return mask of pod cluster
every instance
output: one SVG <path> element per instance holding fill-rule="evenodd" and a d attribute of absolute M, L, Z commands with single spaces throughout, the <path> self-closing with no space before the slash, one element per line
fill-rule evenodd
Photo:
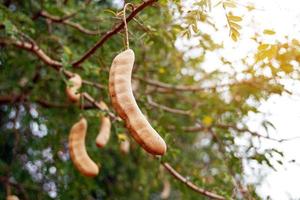
<path fill-rule="evenodd" d="M 151 125 L 143 114 L 138 106 L 132 91 L 131 78 L 135 57 L 134 53 L 131 49 L 127 49 L 116 56 L 113 61 L 110 69 L 109 78 L 109 93 L 113 107 L 121 119 L 123 119 L 129 132 L 134 139 L 144 150 L 153 155 L 164 155 L 167 149 L 166 143 Z M 87 131 L 87 120 L 81 116 L 81 119 L 72 126 L 69 137 L 69 150 L 71 159 L 76 167 L 83 175 L 92 177 L 97 175 L 99 172 L 99 167 L 89 156 L 86 150 L 85 143 L 85 139 Z M 106 116 L 100 117 L 101 124 L 99 133 L 96 139 L 96 145 L 100 148 L 104 147 L 108 142 L 110 135 L 111 123 L 110 118 Z M 82 84 L 82 78 L 76 74 L 69 79 L 70 85 L 66 90 L 67 95 L 71 102 L 77 103 L 80 99 L 81 95 L 78 91 Z M 130 143 L 128 137 L 120 142 L 120 149 L 122 153 L 127 154 L 130 149 Z M 108 110 L 108 106 L 104 102 L 100 102 L 99 106 L 103 111 Z M 168 194 L 168 188 L 164 193 Z M 161 195 L 165 197 L 169 195 Z"/>
<path fill-rule="evenodd" d="M 81 174 L 85 176 L 92 177 L 98 175 L 99 171 L 99 167 L 90 157 L 87 152 L 85 142 L 88 126 L 87 120 L 83 117 L 81 117 L 80 120 L 73 125 L 70 131 L 68 145 L 69 149 L 70 157 L 74 165 Z M 99 132 L 96 138 L 96 144 L 99 148 L 103 148 L 108 142 L 110 137 L 111 123 L 110 118 L 106 116 L 101 116 L 100 119 L 101 122 Z M 74 74 L 74 76 L 69 79 L 70 84 L 66 89 L 66 93 L 69 100 L 74 103 L 78 103 L 80 100 L 81 94 L 78 92 L 82 84 L 82 79 L 78 74 Z M 101 100 L 99 104 L 102 110 L 108 110 L 107 105 Z"/>

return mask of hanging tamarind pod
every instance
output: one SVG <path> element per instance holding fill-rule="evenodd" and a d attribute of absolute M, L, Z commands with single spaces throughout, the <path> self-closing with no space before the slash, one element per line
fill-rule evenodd
<path fill-rule="evenodd" d="M 91 159 L 87 153 L 85 145 L 85 140 L 87 128 L 87 123 L 86 119 L 82 117 L 81 119 L 72 126 L 69 137 L 69 150 L 71 159 L 73 163 L 80 173 L 86 176 L 92 177 L 96 176 L 99 172 L 99 168 L 95 162 Z"/>
<path fill-rule="evenodd" d="M 157 132 L 155 131 L 142 113 L 137 104 L 134 96 L 132 91 L 131 80 L 132 71 L 135 57 L 134 53 L 131 49 L 127 49 L 116 56 L 113 61 L 110 71 L 109 84 L 109 91 L 113 106 L 120 117 L 124 120 L 129 131 L 135 140 L 148 152 L 154 155 L 163 155 L 166 151 L 167 147 L 165 142 Z"/>
<path fill-rule="evenodd" d="M 109 141 L 111 130 L 111 122 L 109 117 L 107 116 L 101 116 L 100 121 L 101 121 L 100 130 L 96 138 L 96 144 L 99 148 L 103 148 L 107 143 Z M 99 104 L 102 110 L 108 110 L 108 108 L 106 104 L 102 101 Z"/>
<path fill-rule="evenodd" d="M 163 189 L 161 193 L 160 194 L 160 198 L 163 199 L 168 199 L 170 196 L 171 191 L 171 187 L 170 183 L 168 179 L 165 179 L 163 183 Z"/>
<path fill-rule="evenodd" d="M 6 200 L 19 200 L 19 198 L 15 195 L 8 195 L 6 198 Z"/>
<path fill-rule="evenodd" d="M 78 74 L 74 74 L 74 76 L 69 79 L 70 84 L 71 85 L 66 88 L 66 93 L 70 101 L 74 102 L 78 102 L 80 99 L 80 93 L 78 93 L 78 91 L 81 87 L 82 83 L 82 79 L 81 78 Z"/>

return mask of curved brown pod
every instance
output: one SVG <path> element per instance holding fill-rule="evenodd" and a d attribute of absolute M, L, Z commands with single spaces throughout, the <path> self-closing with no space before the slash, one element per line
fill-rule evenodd
<path fill-rule="evenodd" d="M 19 200 L 19 198 L 15 195 L 8 195 L 6 198 L 6 200 Z"/>
<path fill-rule="evenodd" d="M 109 141 L 111 128 L 111 122 L 109 117 L 107 116 L 102 116 L 101 118 L 101 122 L 100 129 L 99 133 L 96 138 L 96 145 L 100 148 L 104 147 L 107 143 Z M 102 110 L 108 110 L 108 108 L 106 104 L 102 101 L 99 104 Z"/>
<path fill-rule="evenodd" d="M 75 166 L 83 175 L 87 176 L 92 177 L 96 176 L 99 172 L 99 169 L 95 162 L 91 159 L 87 153 L 85 145 L 85 140 L 87 128 L 87 123 L 86 119 L 82 117 L 79 121 L 72 126 L 69 137 L 69 150 L 71 159 L 73 162 Z"/>
<path fill-rule="evenodd" d="M 168 199 L 170 196 L 171 191 L 171 187 L 170 183 L 166 178 L 163 183 L 163 189 L 161 193 L 160 194 L 160 198 L 163 199 Z"/>
<path fill-rule="evenodd" d="M 132 91 L 131 80 L 132 71 L 135 57 L 134 52 L 130 49 L 124 51 L 117 55 L 114 59 L 110 70 L 109 85 L 109 90 L 113 106 L 117 112 L 120 117 L 125 121 L 126 125 L 134 139 L 148 152 L 155 155 L 163 155 L 166 151 L 167 147 L 165 141 L 161 137 L 152 127 L 140 110 L 136 102 Z"/>
<path fill-rule="evenodd" d="M 70 101 L 74 102 L 78 102 L 80 99 L 80 93 L 78 93 L 78 91 L 81 87 L 82 83 L 82 79 L 81 78 L 78 74 L 74 74 L 74 76 L 69 79 L 69 81 L 71 85 L 66 88 L 66 93 Z"/>

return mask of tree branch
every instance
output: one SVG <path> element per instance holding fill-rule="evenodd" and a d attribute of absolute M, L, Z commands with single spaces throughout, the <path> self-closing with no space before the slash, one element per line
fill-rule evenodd
<path fill-rule="evenodd" d="M 28 42 L 17 40 L 10 40 L 2 38 L 0 38 L 0 44 L 10 44 L 22 49 L 29 51 L 35 54 L 41 60 L 46 64 L 58 71 L 63 67 L 62 63 L 49 57 L 34 41 Z M 90 85 L 99 89 L 103 89 L 105 88 L 103 85 L 89 81 L 85 80 L 82 80 L 83 84 Z M 73 76 L 73 74 L 72 72 L 67 70 L 63 70 L 64 74 L 69 78 Z"/>
<path fill-rule="evenodd" d="M 179 91 L 192 92 L 210 90 L 214 90 L 218 88 L 229 87 L 237 85 L 246 84 L 257 88 L 260 83 L 256 83 L 257 80 L 256 79 L 252 79 L 240 80 L 242 81 L 228 83 L 215 85 L 209 86 L 203 87 L 205 86 L 195 85 L 175 85 L 158 81 L 149 79 L 144 77 L 141 77 L 133 75 L 133 78 L 143 82 L 147 84 L 157 88 L 161 88 L 163 90 L 156 90 L 159 92 L 163 92 L 163 93 L 175 91 Z M 268 78 L 269 80 L 272 78 Z"/>
<path fill-rule="evenodd" d="M 63 64 L 51 58 L 46 54 L 44 53 L 34 41 L 30 42 L 25 42 L 17 40 L 6 40 L 2 38 L 0 38 L 0 44 L 12 44 L 18 47 L 34 53 L 36 55 L 44 62 L 48 65 L 52 67 L 56 70 L 58 71 L 62 68 Z M 84 92 L 83 96 L 95 106 L 101 110 L 100 106 L 91 96 Z M 7 96 L 6 97 L 2 97 L 2 102 L 16 101 L 21 96 L 15 96 L 11 97 Z M 98 88 L 104 88 L 104 86 L 99 84 L 84 80 L 83 81 L 84 84 L 91 85 Z M 41 100 L 40 100 L 36 102 L 44 106 L 58 106 Z M 63 70 L 64 74 L 68 77 L 72 77 L 73 73 L 69 71 L 65 70 Z M 114 119 L 121 120 L 112 113 L 110 111 L 108 114 Z M 1 99 L 0 97 L 0 101 L 1 103 Z"/>
<path fill-rule="evenodd" d="M 174 177 L 196 192 L 212 199 L 221 200 L 225 200 L 225 197 L 219 195 L 206 190 L 197 186 L 186 178 L 184 177 L 173 168 L 169 163 L 165 162 L 162 163 L 162 164 L 167 171 Z"/>
<path fill-rule="evenodd" d="M 222 141 L 213 130 L 212 128 L 209 128 L 208 131 L 212 136 L 214 138 L 218 145 L 218 150 L 222 155 L 222 159 L 221 159 L 223 163 L 227 169 L 228 172 L 231 177 L 232 182 L 237 191 L 239 191 L 240 195 L 242 195 L 243 199 L 252 199 L 251 195 L 248 190 L 244 186 L 239 179 L 237 179 L 233 170 L 228 164 L 229 163 L 230 163 L 226 154 L 226 148 L 223 142 Z"/>
<path fill-rule="evenodd" d="M 105 89 L 106 87 L 104 85 L 90 81 L 86 80 L 82 80 L 82 83 L 86 85 L 89 85 L 95 87 L 99 89 Z"/>
<path fill-rule="evenodd" d="M 232 129 L 239 132 L 247 132 L 254 136 L 261 138 L 266 138 L 264 139 L 272 140 L 278 142 L 283 142 L 292 140 L 297 139 L 299 139 L 300 137 L 287 138 L 279 139 L 273 138 L 267 135 L 263 135 L 257 132 L 249 130 L 249 129 L 245 127 L 246 128 L 238 128 L 237 126 L 230 124 L 216 124 L 217 129 L 218 128 L 225 129 Z"/>
<path fill-rule="evenodd" d="M 189 132 L 197 132 L 207 130 L 210 128 L 215 128 L 228 129 L 232 129 L 239 132 L 247 132 L 256 137 L 262 138 L 278 142 L 283 142 L 292 140 L 297 139 L 299 139 L 300 137 L 287 138 L 279 139 L 273 138 L 269 136 L 263 135 L 257 132 L 249 130 L 248 128 L 239 128 L 236 126 L 232 124 L 213 124 L 212 126 L 208 127 L 198 124 L 198 125 L 186 127 L 183 127 L 183 130 Z"/>
<path fill-rule="evenodd" d="M 13 104 L 17 102 L 22 102 L 20 101 L 36 103 L 45 108 L 67 108 L 74 104 L 61 104 L 53 102 L 48 101 L 43 99 L 32 99 L 34 100 L 30 101 L 29 97 L 23 96 L 22 94 L 16 95 L 18 94 L 12 94 L 14 95 L 10 95 L 0 96 L 0 104 Z M 98 108 L 95 106 L 90 104 L 86 104 L 82 107 L 85 109 L 89 109 Z"/>
<path fill-rule="evenodd" d="M 45 18 L 50 20 L 51 22 L 56 23 L 64 24 L 74 28 L 78 30 L 83 33 L 90 35 L 100 35 L 101 33 L 100 31 L 94 30 L 90 30 L 83 27 L 83 26 L 78 23 L 73 22 L 68 19 L 75 14 L 77 13 L 73 13 L 73 15 L 69 15 L 64 17 L 60 17 L 53 15 L 52 15 L 47 12 L 43 10 L 39 13 L 39 16 L 41 16 Z"/>
<path fill-rule="evenodd" d="M 24 49 L 33 53 L 38 57 L 46 64 L 54 68 L 54 69 L 58 70 L 62 67 L 62 63 L 51 58 L 34 42 L 25 42 L 18 40 L 12 40 L 1 38 L 0 39 L 0 44 L 11 44 L 19 48 Z"/>
<path fill-rule="evenodd" d="M 113 120 L 122 121 L 122 119 L 121 118 L 117 116 L 113 113 L 107 110 L 103 110 L 99 103 L 100 102 L 98 102 L 92 97 L 87 93 L 85 92 L 81 94 L 83 95 L 82 96 L 87 100 L 90 102 L 96 107 L 100 110 L 107 113 Z"/>
<path fill-rule="evenodd" d="M 171 108 L 161 104 L 159 104 L 153 101 L 151 96 L 149 95 L 147 95 L 147 100 L 149 104 L 150 105 L 152 106 L 168 112 L 176 114 L 186 115 L 190 115 L 190 111 L 183 110 Z"/>
<path fill-rule="evenodd" d="M 79 65 L 92 55 L 96 50 L 100 47 L 109 39 L 114 35 L 121 31 L 122 30 L 124 26 L 124 22 L 121 22 L 120 24 L 116 26 L 111 30 L 104 34 L 101 38 L 95 45 L 85 52 L 83 56 L 76 61 L 75 61 L 71 64 L 75 67 L 79 67 Z M 158 0 L 148 0 L 139 5 L 138 7 L 134 9 L 126 19 L 126 21 L 127 23 L 133 19 L 138 13 L 148 6 L 149 6 Z"/>
<path fill-rule="evenodd" d="M 173 91 L 189 91 L 191 92 L 209 90 L 215 89 L 219 87 L 224 87 L 234 85 L 239 83 L 234 83 L 219 85 L 207 87 L 200 86 L 196 86 L 190 85 L 192 86 L 186 85 L 174 85 L 162 82 L 149 79 L 148 79 L 144 77 L 142 78 L 137 76 L 133 76 L 133 78 L 146 83 L 147 84 L 156 87 L 165 89 L 164 92 Z"/>

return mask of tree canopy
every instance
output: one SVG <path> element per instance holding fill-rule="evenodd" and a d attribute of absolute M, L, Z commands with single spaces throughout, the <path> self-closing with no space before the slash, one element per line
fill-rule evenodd
<path fill-rule="evenodd" d="M 261 35 L 272 35 L 276 32 L 267 29 L 262 33 L 255 33 L 252 40 L 257 46 L 256 52 L 241 59 L 237 64 L 230 61 L 221 55 L 217 56 L 223 45 L 202 29 L 221 31 L 211 19 L 209 10 L 220 7 L 225 11 L 224 17 L 227 21 L 227 30 L 233 42 L 239 42 L 243 16 L 234 13 L 238 3 L 232 0 L 221 1 L 213 6 L 210 0 L 194 0 L 187 9 L 181 1 L 154 0 L 131 1 L 125 12 L 127 18 L 130 48 L 135 52 L 135 60 L 132 83 L 135 97 L 140 108 L 151 124 L 164 139 L 168 147 L 166 155 L 159 157 L 152 156 L 142 149 L 133 139 L 113 108 L 108 89 L 109 71 L 113 58 L 126 48 L 126 40 L 124 32 L 123 9 L 110 0 L 65 0 L 57 1 L 43 0 L 37 1 L 1 0 L 0 11 L 0 196 L 5 197 L 9 192 L 23 199 L 160 199 L 164 188 L 170 186 L 169 199 L 261 199 L 255 190 L 261 177 L 257 177 L 257 182 L 249 183 L 244 176 L 245 166 L 254 162 L 265 167 L 274 168 L 272 158 L 284 155 L 276 148 L 260 149 L 259 140 L 271 140 L 284 143 L 285 138 L 279 139 L 270 137 L 267 133 L 274 125 L 266 119 L 260 123 L 265 132 L 257 132 L 250 130 L 245 119 L 249 113 L 259 113 L 258 105 L 272 95 L 277 94 L 289 93 L 282 83 L 282 79 L 299 79 L 300 44 L 298 40 L 289 37 L 284 43 L 278 41 L 271 43 L 264 41 Z M 80 116 L 85 116 L 88 122 L 88 133 L 85 141 L 88 154 L 101 167 L 99 175 L 94 178 L 86 178 L 77 171 L 70 159 L 68 148 L 68 135 L 73 124 L 79 120 Z M 67 80 L 75 73 L 83 78 L 83 85 L 80 91 L 85 94 L 79 104 L 69 102 L 66 93 L 66 87 L 71 83 Z M 112 122 L 111 137 L 107 145 L 100 149 L 96 146 L 95 139 L 99 131 L 100 116 L 109 116 Z M 212 53 L 216 56 L 215 60 L 222 63 L 224 68 L 208 70 L 209 66 L 204 66 L 208 55 Z M 128 138 L 130 142 L 130 152 L 126 154 L 120 150 L 120 143 Z M 109 111 L 101 109 L 98 104 L 101 100 L 108 105 Z M 249 5 L 247 12 L 251 12 L 254 8 Z M 281 160 L 275 159 L 280 164 Z"/>

